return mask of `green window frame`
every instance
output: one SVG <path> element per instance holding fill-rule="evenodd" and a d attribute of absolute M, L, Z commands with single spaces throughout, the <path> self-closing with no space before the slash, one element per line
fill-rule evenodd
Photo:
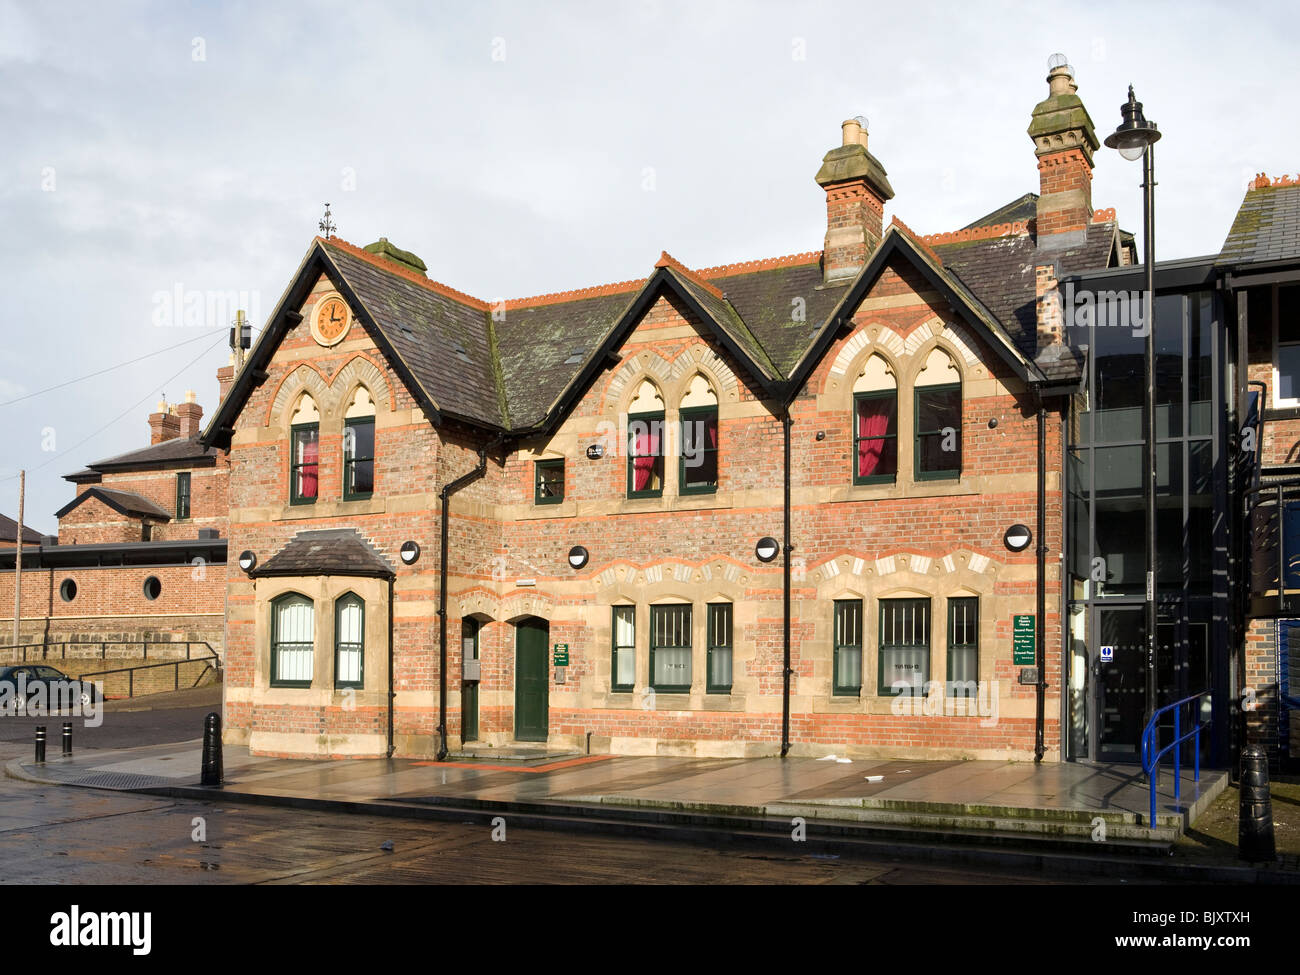
<path fill-rule="evenodd" d="M 349 592 L 335 600 L 335 646 L 334 671 L 336 688 L 364 688 L 365 619 L 365 604 L 363 599 L 355 593 Z"/>
<path fill-rule="evenodd" d="M 946 694 L 950 697 L 976 697 L 978 688 L 979 597 L 966 597 L 949 597 L 948 602 L 948 645 L 946 675 Z"/>
<path fill-rule="evenodd" d="M 649 671 L 651 687 L 657 692 L 670 693 L 689 693 L 691 689 L 692 605 L 675 603 L 650 607 Z"/>
<path fill-rule="evenodd" d="M 177 520 L 188 520 L 191 516 L 191 472 L 182 472 L 177 474 L 176 485 L 176 502 L 175 507 Z"/>
<path fill-rule="evenodd" d="M 833 624 L 833 696 L 860 696 L 862 691 L 863 659 L 863 599 L 846 599 L 834 601 Z"/>
<path fill-rule="evenodd" d="M 919 480 L 960 479 L 962 460 L 962 416 L 963 408 L 960 383 L 916 387 L 914 394 L 914 416 L 916 427 L 914 450 L 914 479 Z M 948 424 L 939 419 L 934 423 L 924 423 L 923 410 L 933 410 L 936 415 L 945 407 L 942 401 L 955 393 L 956 411 Z M 942 449 L 944 430 L 948 425 L 954 429 L 956 436 L 956 449 L 948 452 Z M 953 465 L 941 466 L 932 458 L 942 457 L 947 460 L 950 454 Z"/>
<path fill-rule="evenodd" d="M 462 680 L 461 690 L 462 700 L 462 739 L 466 741 L 479 740 L 479 680 Z M 480 636 L 483 623 L 474 617 L 463 617 L 461 622 L 462 630 L 462 674 L 464 670 L 464 661 L 480 661 Z"/>
<path fill-rule="evenodd" d="M 627 446 L 627 498 L 657 498 L 662 496 L 664 480 L 664 446 L 665 414 L 660 412 L 633 414 L 628 415 Z M 648 465 L 642 465 L 642 469 L 648 471 L 649 475 L 642 489 L 636 489 L 638 458 L 653 458 Z M 645 436 L 646 440 L 638 443 L 640 436 Z M 639 449 L 647 452 L 638 454 Z"/>
<path fill-rule="evenodd" d="M 611 648 L 611 690 L 617 692 L 631 692 L 635 684 L 635 672 L 636 632 L 635 613 L 636 607 L 632 605 L 618 605 L 612 607 Z"/>
<path fill-rule="evenodd" d="M 373 495 L 375 475 L 375 422 L 373 416 L 345 420 L 343 444 L 343 500 L 361 500 L 369 498 Z"/>
<path fill-rule="evenodd" d="M 564 500 L 565 488 L 565 459 L 558 459 L 539 460 L 535 462 L 535 496 L 534 500 L 536 505 L 559 504 Z"/>
<path fill-rule="evenodd" d="M 930 628 L 930 598 L 879 599 L 880 633 L 878 663 L 878 696 L 897 697 L 905 691 L 907 695 L 922 695 L 929 676 Z M 907 687 L 894 688 L 896 683 L 906 683 Z M 906 673 L 907 681 L 901 680 Z"/>
<path fill-rule="evenodd" d="M 271 627 L 270 650 L 270 686 L 275 687 L 306 688 L 311 686 L 314 662 L 314 630 L 315 622 L 314 605 L 311 599 L 299 593 L 284 593 L 270 602 Z"/>
<path fill-rule="evenodd" d="M 290 504 L 314 504 L 319 494 L 320 464 L 319 423 L 304 423 L 291 426 L 290 451 Z"/>
<path fill-rule="evenodd" d="M 733 638 L 734 609 L 732 603 L 712 603 L 707 605 L 706 624 L 707 669 L 706 693 L 717 694 L 729 694 L 732 688 L 734 655 Z"/>
<path fill-rule="evenodd" d="M 896 482 L 898 466 L 898 398 L 897 389 L 854 393 L 854 409 L 852 418 L 853 446 L 851 458 L 854 485 L 877 484 L 892 484 Z M 864 404 L 873 403 L 879 401 L 891 402 L 893 409 L 888 418 L 886 430 L 883 434 L 863 436 L 862 431 Z M 877 465 L 870 474 L 862 474 L 862 445 L 878 440 L 883 442 Z"/>
<path fill-rule="evenodd" d="M 719 434 L 717 406 L 683 407 L 679 414 L 679 494 L 715 494 L 718 484 L 718 442 Z M 694 464 L 689 463 L 688 452 L 694 455 L 698 450 L 699 462 Z"/>

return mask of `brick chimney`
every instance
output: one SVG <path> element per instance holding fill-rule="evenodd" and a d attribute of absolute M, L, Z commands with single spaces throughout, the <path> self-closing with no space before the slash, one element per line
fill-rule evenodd
<path fill-rule="evenodd" d="M 149 416 L 149 423 L 151 430 L 151 446 L 174 438 L 180 435 L 180 419 L 174 411 L 174 407 L 169 406 L 164 399 L 159 401 L 157 405 L 157 411 Z"/>
<path fill-rule="evenodd" d="M 196 401 L 196 395 L 193 390 L 186 390 L 184 402 L 176 407 L 176 413 L 179 419 L 180 437 L 191 438 L 197 436 L 201 429 L 201 422 L 203 414 L 203 408 Z"/>
<path fill-rule="evenodd" d="M 236 355 L 232 352 L 230 358 L 230 364 L 217 369 L 217 378 L 219 386 L 219 403 L 223 402 L 234 383 L 237 371 L 235 361 Z"/>
<path fill-rule="evenodd" d="M 826 191 L 827 211 L 827 229 L 823 259 L 824 281 L 828 283 L 847 281 L 861 270 L 882 237 L 884 203 L 895 196 L 884 169 L 867 148 L 868 135 L 864 119 L 856 118 L 842 122 L 842 145 L 826 154 L 815 181 Z"/>
<path fill-rule="evenodd" d="M 1049 61 L 1049 97 L 1034 108 L 1028 133 L 1034 143 L 1040 177 L 1040 194 L 1037 205 L 1036 232 L 1039 246 L 1068 243 L 1086 229 L 1092 218 L 1091 184 L 1093 167 L 1093 153 L 1100 145 L 1087 111 L 1078 95 L 1072 69 L 1064 55 L 1056 54 Z M 1058 238 L 1057 235 L 1072 233 L 1070 238 Z"/>

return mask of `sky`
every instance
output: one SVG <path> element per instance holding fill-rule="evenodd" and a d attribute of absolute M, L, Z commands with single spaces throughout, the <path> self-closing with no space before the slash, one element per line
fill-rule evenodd
<path fill-rule="evenodd" d="M 1130 82 L 1164 136 L 1156 148 L 1158 260 L 1218 252 L 1250 177 L 1300 171 L 1300 128 L 1295 123 L 1296 54 L 1289 5 L 1180 3 L 737 3 L 652 0 L 534 3 L 0 3 L 0 253 L 9 312 L 0 333 L 0 513 L 17 515 L 19 468 L 28 470 L 24 522 L 47 534 L 76 489 L 62 475 L 149 442 L 148 415 L 162 396 L 175 404 L 191 389 L 211 416 L 233 311 L 242 306 L 260 328 L 292 278 L 330 202 L 338 236 L 362 246 L 383 236 L 425 260 L 432 278 L 489 301 L 648 276 L 663 249 L 693 268 L 821 249 L 825 228 L 824 192 L 813 182 L 823 154 L 839 144 L 842 119 L 867 116 L 871 151 L 885 166 L 897 196 L 885 209 L 922 234 L 956 229 L 1038 186 L 1033 146 L 1025 132 L 1034 104 L 1046 97 L 1047 58 L 1066 53 L 1100 138 L 1114 129 Z M 1124 229 L 1141 231 L 1140 167 L 1103 148 L 1096 155 L 1093 205 L 1116 208 Z"/>

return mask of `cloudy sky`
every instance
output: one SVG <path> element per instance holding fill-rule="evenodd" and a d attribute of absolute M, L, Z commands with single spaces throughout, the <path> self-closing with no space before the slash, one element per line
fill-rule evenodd
<path fill-rule="evenodd" d="M 26 523 L 53 533 L 55 511 L 75 493 L 62 474 L 148 442 L 147 415 L 162 394 L 175 403 L 191 388 L 210 415 L 234 293 L 261 324 L 288 283 L 330 201 L 341 237 L 362 245 L 383 236 L 424 258 L 433 277 L 484 299 L 522 296 L 647 275 L 662 249 L 697 267 L 821 248 L 825 198 L 812 179 L 843 118 L 862 113 L 897 194 L 889 209 L 921 234 L 953 229 L 1038 186 L 1027 126 L 1053 52 L 1067 53 L 1100 136 L 1114 129 L 1130 81 L 1165 135 L 1157 151 L 1159 257 L 1172 259 L 1218 251 L 1250 175 L 1300 170 L 1300 129 L 1294 123 L 1295 47 L 1287 5 L 1169 3 L 739 3 L 650 0 L 545 3 L 0 3 L 0 212 L 7 322 L 0 334 L 0 513 L 17 514 L 17 469 L 28 469 Z M 1115 206 L 1126 229 L 1141 230 L 1140 170 L 1103 148 L 1094 178 L 1094 206 Z"/>

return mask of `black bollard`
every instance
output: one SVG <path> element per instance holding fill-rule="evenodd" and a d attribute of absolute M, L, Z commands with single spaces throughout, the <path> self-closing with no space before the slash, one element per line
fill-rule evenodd
<path fill-rule="evenodd" d="M 220 714 L 213 712 L 208 714 L 205 720 L 201 781 L 202 786 L 221 786 L 223 777 L 221 730 Z"/>
<path fill-rule="evenodd" d="M 35 733 L 35 762 L 41 764 L 45 763 L 46 759 L 46 726 L 36 726 Z"/>
<path fill-rule="evenodd" d="M 1239 828 L 1239 858 L 1250 862 L 1271 861 L 1276 858 L 1274 828 L 1272 816 L 1267 753 L 1261 746 L 1247 746 L 1242 750 L 1241 761 Z"/>
<path fill-rule="evenodd" d="M 62 733 L 61 737 L 62 749 L 62 756 L 69 758 L 72 756 L 72 722 L 64 722 L 62 726 Z"/>

